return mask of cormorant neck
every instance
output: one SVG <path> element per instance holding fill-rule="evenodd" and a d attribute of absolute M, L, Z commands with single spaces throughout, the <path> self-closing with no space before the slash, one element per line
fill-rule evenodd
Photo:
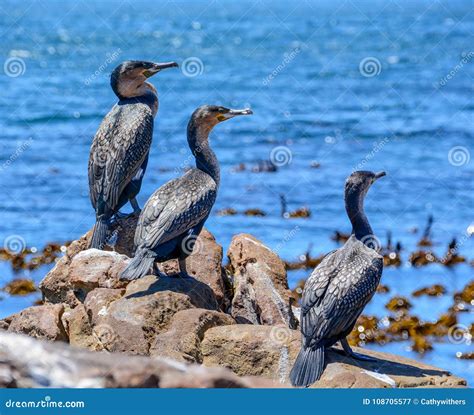
<path fill-rule="evenodd" d="M 353 228 L 352 232 L 358 240 L 362 240 L 365 237 L 369 235 L 373 235 L 373 232 L 366 215 L 365 216 L 364 205 L 365 192 L 360 192 L 354 191 L 352 192 L 346 193 L 345 200 L 345 205 L 347 214 L 351 222 Z"/>
<path fill-rule="evenodd" d="M 200 170 L 211 176 L 218 186 L 219 185 L 220 179 L 220 167 L 216 156 L 209 144 L 209 134 L 213 126 L 205 125 L 201 125 L 191 120 L 188 125 L 187 137 L 189 146 L 196 161 L 196 167 Z"/>

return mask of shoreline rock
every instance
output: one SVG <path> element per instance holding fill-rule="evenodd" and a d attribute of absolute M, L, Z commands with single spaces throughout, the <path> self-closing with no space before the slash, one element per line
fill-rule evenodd
<path fill-rule="evenodd" d="M 289 387 L 288 376 L 300 347 L 297 314 L 288 285 L 285 263 L 260 241 L 249 234 L 235 235 L 228 249 L 228 275 L 223 271 L 223 249 L 205 229 L 196 241 L 195 251 L 187 260 L 188 277 L 178 275 L 176 260 L 159 265 L 165 275 L 159 277 L 152 275 L 127 283 L 119 280 L 119 274 L 129 261 L 127 254 L 133 252 L 134 217 L 115 232 L 116 251 L 87 249 L 90 232 L 71 244 L 66 253 L 40 283 L 45 304 L 31 307 L 0 321 L 0 386 L 24 387 L 38 384 L 31 374 L 36 370 L 42 370 L 49 385 L 108 387 Z M 464 387 L 465 381 L 443 370 L 397 356 L 355 348 L 358 352 L 375 357 L 376 363 L 354 361 L 333 350 L 327 351 L 327 366 L 321 379 L 313 387 Z M 22 347 L 35 353 L 22 352 L 29 358 L 20 360 Z M 38 361 L 43 353 L 51 353 L 44 361 Z M 62 368 L 68 358 L 72 360 L 70 366 Z M 17 351 L 11 346 L 16 340 L 19 346 Z"/>

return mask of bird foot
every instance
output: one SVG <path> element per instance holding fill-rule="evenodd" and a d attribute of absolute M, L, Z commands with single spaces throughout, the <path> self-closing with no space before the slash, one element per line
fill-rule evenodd
<path fill-rule="evenodd" d="M 340 352 L 346 355 L 347 356 L 357 360 L 369 362 L 375 362 L 377 359 L 364 355 L 354 352 L 350 346 L 347 341 L 347 339 L 344 339 L 340 341 L 340 342 L 343 348 L 343 350 L 338 350 L 338 352 Z"/>

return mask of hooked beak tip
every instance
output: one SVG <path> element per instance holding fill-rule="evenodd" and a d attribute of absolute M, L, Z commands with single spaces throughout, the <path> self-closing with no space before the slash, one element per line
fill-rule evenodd
<path fill-rule="evenodd" d="M 229 113 L 231 116 L 244 115 L 252 115 L 253 113 L 253 111 L 249 108 L 244 108 L 246 109 L 238 110 L 230 110 Z"/>
<path fill-rule="evenodd" d="M 380 171 L 382 172 L 379 172 L 375 174 L 375 178 L 376 180 L 382 177 L 386 176 L 386 172 L 384 171 Z"/>

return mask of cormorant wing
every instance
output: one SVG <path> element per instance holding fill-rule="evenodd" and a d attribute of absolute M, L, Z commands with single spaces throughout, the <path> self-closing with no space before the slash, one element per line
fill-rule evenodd
<path fill-rule="evenodd" d="M 215 201 L 217 193 L 217 185 L 210 176 L 197 169 L 192 169 L 180 178 L 172 180 L 161 187 L 153 194 L 147 202 L 140 216 L 135 237 L 135 245 L 144 248 L 152 249 L 182 234 L 197 225 L 208 216 Z"/>
<path fill-rule="evenodd" d="M 153 117 L 151 109 L 145 104 L 135 103 L 137 104 L 115 105 L 102 122 L 94 138 L 89 159 L 89 179 L 90 195 L 93 206 L 97 208 L 97 204 L 100 200 L 110 209 L 114 211 L 117 207 L 120 196 L 125 188 L 137 173 L 148 154 L 151 145 L 153 132 Z"/>
<path fill-rule="evenodd" d="M 352 236 L 343 247 L 326 256 L 320 264 L 313 272 L 308 281 L 303 293 L 302 306 L 302 330 L 307 344 L 317 344 L 320 340 L 334 337 L 342 333 L 352 326 L 375 291 L 381 277 L 383 266 L 383 258 Z"/>

